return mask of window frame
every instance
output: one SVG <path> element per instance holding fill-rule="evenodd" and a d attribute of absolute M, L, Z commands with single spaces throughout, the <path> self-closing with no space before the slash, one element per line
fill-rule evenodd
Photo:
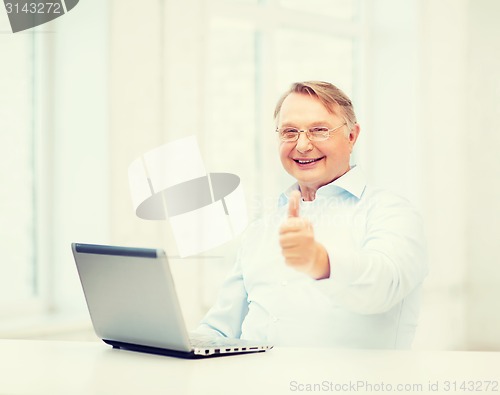
<path fill-rule="evenodd" d="M 46 183 L 49 178 L 46 165 L 48 144 L 47 140 L 40 137 L 47 133 L 48 110 L 50 105 L 45 94 L 42 98 L 42 92 L 48 92 L 47 86 L 48 82 L 47 75 L 50 69 L 47 65 L 47 55 L 43 49 L 47 44 L 47 36 L 45 27 L 39 27 L 31 31 L 17 34 L 29 36 L 30 44 L 31 60 L 28 66 L 32 73 L 32 78 L 30 86 L 31 107 L 22 111 L 29 111 L 32 120 L 29 133 L 31 134 L 30 163 L 32 174 L 31 190 L 32 196 L 33 220 L 31 232 L 31 247 L 33 254 L 30 262 L 26 262 L 26 265 L 31 265 L 32 278 L 31 283 L 31 296 L 6 303 L 0 303 L 0 316 L 6 319 L 44 314 L 47 310 L 49 303 L 49 297 L 47 284 L 51 275 L 49 271 L 47 256 L 51 238 L 47 231 L 48 216 L 51 214 L 43 209 L 50 200 Z"/>

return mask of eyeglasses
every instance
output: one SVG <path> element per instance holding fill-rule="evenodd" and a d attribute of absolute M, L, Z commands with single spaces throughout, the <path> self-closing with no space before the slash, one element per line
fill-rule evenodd
<path fill-rule="evenodd" d="M 284 142 L 293 142 L 298 141 L 300 133 L 305 132 L 308 139 L 315 142 L 324 141 L 328 139 L 333 133 L 337 131 L 342 127 L 348 123 L 344 122 L 343 124 L 336 127 L 332 129 L 328 129 L 327 127 L 316 127 L 310 128 L 306 130 L 300 130 L 296 128 L 291 127 L 277 128 L 276 131 L 279 135 L 279 138 Z"/>

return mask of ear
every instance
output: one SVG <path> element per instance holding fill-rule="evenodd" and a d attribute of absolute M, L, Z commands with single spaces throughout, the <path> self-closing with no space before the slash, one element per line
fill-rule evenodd
<path fill-rule="evenodd" d="M 350 146 L 351 152 L 356 142 L 360 132 L 360 127 L 358 123 L 356 123 L 350 131 L 348 138 Z"/>

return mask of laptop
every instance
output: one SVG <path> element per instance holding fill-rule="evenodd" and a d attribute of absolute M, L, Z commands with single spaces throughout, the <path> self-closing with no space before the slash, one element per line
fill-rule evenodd
<path fill-rule="evenodd" d="M 78 272 L 95 332 L 104 342 L 116 348 L 187 358 L 199 358 L 265 351 L 271 349 L 272 345 L 252 342 L 240 339 L 231 339 L 220 336 L 190 338 L 184 322 L 166 254 L 163 250 L 89 244 L 73 243 L 72 248 Z"/>

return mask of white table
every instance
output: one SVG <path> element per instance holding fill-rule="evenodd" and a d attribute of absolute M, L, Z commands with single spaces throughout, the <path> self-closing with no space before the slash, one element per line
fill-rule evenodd
<path fill-rule="evenodd" d="M 186 360 L 121 350 L 114 350 L 103 343 L 17 340 L 0 340 L 0 394 L 48 394 L 52 395 L 105 394 L 248 394 L 339 393 L 404 394 L 411 393 L 452 394 L 457 393 L 500 394 L 500 353 L 488 352 L 343 351 L 329 349 L 289 348 L 277 348 L 265 353 L 215 358 L 203 360 Z M 494 383 L 489 385 L 489 391 L 485 391 L 488 381 Z M 478 391 L 467 391 L 467 386 Z"/>

